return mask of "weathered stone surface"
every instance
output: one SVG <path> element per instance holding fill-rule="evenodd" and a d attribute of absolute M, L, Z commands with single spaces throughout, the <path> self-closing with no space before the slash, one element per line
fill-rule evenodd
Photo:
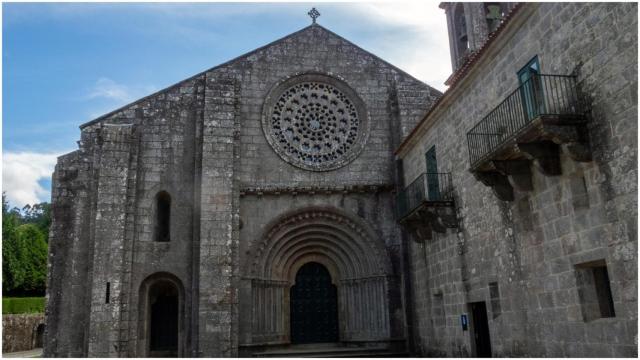
<path fill-rule="evenodd" d="M 342 341 L 370 341 L 393 347 L 405 338 L 401 232 L 394 219 L 394 168 L 392 152 L 441 94 L 434 89 L 316 24 L 83 125 L 79 150 L 60 158 L 53 177 L 53 222 L 50 239 L 49 276 L 45 356 L 146 356 L 160 353 L 150 353 L 150 308 L 155 300 L 154 289 L 170 288 L 179 303 L 177 356 L 230 357 L 253 352 L 260 346 L 288 343 L 288 291 L 297 265 L 296 256 L 330 266 L 335 256 L 345 256 L 343 247 L 328 246 L 343 238 L 353 257 L 374 254 L 378 265 L 384 264 L 384 271 L 364 271 L 355 264 L 336 266 L 335 284 L 348 296 L 339 297 Z M 285 81 L 293 86 L 309 74 L 332 83 L 357 108 L 357 119 L 345 118 L 349 128 L 356 127 L 355 139 L 347 135 L 339 140 L 336 147 L 348 144 L 351 148 L 336 154 L 335 162 L 319 170 L 284 161 L 268 141 L 276 139 L 264 133 L 263 122 L 269 92 Z M 265 232 L 294 211 L 308 217 L 320 210 L 334 217 L 314 220 L 310 227 L 333 229 L 320 232 L 323 241 L 312 237 L 303 242 L 285 242 L 283 246 L 302 246 L 282 269 L 286 274 L 253 277 L 247 264 L 258 255 Z M 162 191 L 170 196 L 169 242 L 154 242 L 158 210 L 155 196 Z M 322 135 L 342 129 L 341 117 Z M 349 108 L 332 104 L 330 97 L 319 106 L 336 106 L 335 112 Z M 315 133 L 315 117 L 305 124 L 309 134 Z M 281 310 L 280 322 L 269 317 L 276 307 Z M 310 145 L 332 146 L 316 140 Z M 275 308 L 259 307 L 255 304 L 271 304 Z M 298 95 L 313 96 L 310 91 Z M 313 255 L 300 253 L 313 250 Z"/>
<path fill-rule="evenodd" d="M 43 343 L 44 325 L 44 314 L 2 314 L 2 352 L 6 353 L 30 350 L 38 347 L 42 347 Z"/>
<path fill-rule="evenodd" d="M 196 357 L 248 356 L 267 347 L 289 344 L 289 292 L 299 268 L 310 261 L 326 267 L 338 292 L 340 340 L 353 344 L 365 343 L 409 349 L 415 355 L 476 356 L 471 334 L 460 329 L 460 314 L 470 314 L 470 303 L 485 301 L 493 356 L 637 356 L 637 4 L 601 4 L 545 3 L 522 5 L 485 54 L 431 115 L 429 127 L 418 127 L 408 146 L 400 150 L 401 168 L 392 153 L 442 94 L 316 24 L 83 125 L 78 151 L 60 157 L 53 178 L 53 223 L 51 227 L 45 339 L 45 356 L 150 356 L 150 314 L 156 288 L 169 288 L 179 305 L 176 355 Z M 580 93 L 589 101 L 589 120 L 585 129 L 556 131 L 551 140 L 572 142 L 558 147 L 523 145 L 531 160 L 500 159 L 486 176 L 470 173 L 466 132 L 518 86 L 517 71 L 537 54 L 543 74 L 576 74 Z M 327 151 L 326 166 L 304 166 L 310 155 L 277 148 L 290 140 L 276 134 L 287 121 L 284 117 L 264 126 L 274 107 L 269 94 L 286 82 L 282 92 L 309 81 L 309 73 L 360 103 L 355 115 L 345 119 L 347 136 L 328 144 L 311 137 L 340 129 L 341 118 L 320 132 L 325 115 L 304 120 L 293 134 L 308 135 L 311 150 Z M 452 173 L 455 208 L 416 224 L 411 235 L 396 222 L 394 186 L 403 187 L 425 171 L 425 152 L 436 145 L 439 171 Z M 594 264 L 607 266 L 616 317 L 595 318 L 593 293 L 581 292 L 580 287 L 591 286 Z M 465 10 L 469 49 L 480 50 L 490 30 L 481 4 L 443 5 L 452 21 L 455 8 Z M 171 196 L 170 242 L 154 242 L 158 215 L 156 195 L 163 191 Z M 455 67 L 464 64 L 466 45 L 453 51 Z M 328 97 L 312 106 L 342 108 Z M 297 91 L 299 110 L 312 92 Z M 499 197 L 480 181 L 495 187 Z"/>
<path fill-rule="evenodd" d="M 470 314 L 469 302 L 485 301 L 493 356 L 637 356 L 637 295 L 637 263 L 637 4 L 608 4 L 531 3 L 523 5 L 468 74 L 450 92 L 451 97 L 440 105 L 428 123 L 399 155 L 403 162 L 405 185 L 425 171 L 425 152 L 435 144 L 439 171 L 451 172 L 460 221 L 460 232 L 434 233 L 434 238 L 423 243 L 408 242 L 410 250 L 414 316 L 410 325 L 415 331 L 416 355 L 467 356 L 475 354 L 471 331 L 462 331 L 459 315 Z M 531 167 L 531 189 L 523 193 L 516 185 L 511 202 L 501 201 L 493 192 L 470 173 L 466 133 L 518 87 L 518 71 L 537 54 L 543 74 L 576 74 L 580 92 L 587 97 L 589 107 L 588 140 L 590 156 L 581 153 L 582 149 L 560 149 L 555 164 L 542 164 L 553 176 L 544 175 L 536 165 Z M 584 321 L 577 282 L 579 264 L 590 264 L 599 260 L 606 261 L 616 317 Z M 497 283 L 500 303 L 498 314 L 489 290 L 492 283 Z M 491 182 L 506 185 L 507 169 L 502 168 L 504 179 Z M 567 138 L 585 135 L 572 133 Z"/>

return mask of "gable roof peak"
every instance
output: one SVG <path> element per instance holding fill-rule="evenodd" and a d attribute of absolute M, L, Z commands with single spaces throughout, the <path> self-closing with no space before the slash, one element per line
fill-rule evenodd
<path fill-rule="evenodd" d="M 99 122 L 114 114 L 119 112 L 129 107 L 140 103 L 148 99 L 158 95 L 184 83 L 207 73 L 247 58 L 268 48 L 284 42 L 309 31 L 321 31 L 344 42 L 370 56 L 376 60 L 390 67 L 400 74 L 420 83 L 426 85 L 433 91 L 440 95 L 442 94 L 436 89 L 432 87 L 376 55 L 364 49 L 343 37 L 328 29 L 316 22 L 315 22 L 283 37 L 239 56 L 189 77 L 155 92 L 100 116 L 79 126 L 81 129 Z"/>

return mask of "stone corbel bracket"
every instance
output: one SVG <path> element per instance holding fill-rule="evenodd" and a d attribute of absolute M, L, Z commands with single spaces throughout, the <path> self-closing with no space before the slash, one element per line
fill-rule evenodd
<path fill-rule="evenodd" d="M 446 233 L 446 228 L 458 228 L 458 224 L 455 207 L 451 201 L 451 206 L 445 205 L 424 206 L 418 209 L 399 222 L 406 227 L 416 242 L 423 242 L 432 239 L 432 232 L 441 233 Z"/>
<path fill-rule="evenodd" d="M 538 126 L 542 135 L 541 138 L 548 140 L 560 146 L 565 153 L 573 160 L 579 162 L 588 162 L 592 161 L 591 150 L 587 127 L 583 121 L 579 121 L 574 123 L 564 123 L 556 121 L 552 118 L 546 118 Z"/>
<path fill-rule="evenodd" d="M 546 176 L 559 176 L 562 172 L 560 158 L 561 150 L 576 162 L 587 162 L 592 160 L 586 125 L 582 122 L 574 122 L 564 123 L 552 117 L 545 117 L 535 121 L 530 129 L 514 139 L 510 144 L 502 147 L 481 164 L 472 170 L 474 177 L 485 185 L 491 187 L 498 198 L 504 201 L 514 201 L 514 189 L 522 191 L 533 191 L 531 166 L 533 166 Z"/>
<path fill-rule="evenodd" d="M 508 176 L 504 174 L 497 171 L 480 171 L 476 172 L 473 172 L 474 176 L 477 180 L 481 182 L 485 185 L 492 188 L 495 194 L 500 200 L 505 201 L 513 201 L 514 197 L 513 187 L 512 186 L 508 179 Z"/>

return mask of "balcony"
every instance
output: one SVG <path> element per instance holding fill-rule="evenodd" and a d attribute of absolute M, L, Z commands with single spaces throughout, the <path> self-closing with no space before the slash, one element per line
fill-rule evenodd
<path fill-rule="evenodd" d="M 585 107 L 578 93 L 575 76 L 555 75 L 540 75 L 536 74 L 515 90 L 467 133 L 470 164 L 470 171 L 485 185 L 493 187 L 499 199 L 509 201 L 513 200 L 513 187 L 526 191 L 532 190 L 531 175 L 531 163 L 547 176 L 561 175 L 559 155 L 561 148 L 575 161 L 591 161 L 586 124 L 587 117 Z"/>
<path fill-rule="evenodd" d="M 414 181 L 398 194 L 397 203 L 397 213 L 398 221 L 409 229 L 413 234 L 415 239 L 431 239 L 431 231 L 442 233 L 446 232 L 446 228 L 453 228 L 457 227 L 451 177 L 451 173 L 423 173 Z"/>

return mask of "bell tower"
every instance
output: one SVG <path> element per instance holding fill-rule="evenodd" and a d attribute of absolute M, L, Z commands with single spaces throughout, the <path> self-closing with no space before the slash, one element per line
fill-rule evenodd
<path fill-rule="evenodd" d="M 452 66 L 453 72 L 463 65 L 469 55 L 478 50 L 484 43 L 492 32 L 495 31 L 505 16 L 516 4 L 512 2 L 442 2 L 439 7 L 445 10 L 447 20 Z"/>

